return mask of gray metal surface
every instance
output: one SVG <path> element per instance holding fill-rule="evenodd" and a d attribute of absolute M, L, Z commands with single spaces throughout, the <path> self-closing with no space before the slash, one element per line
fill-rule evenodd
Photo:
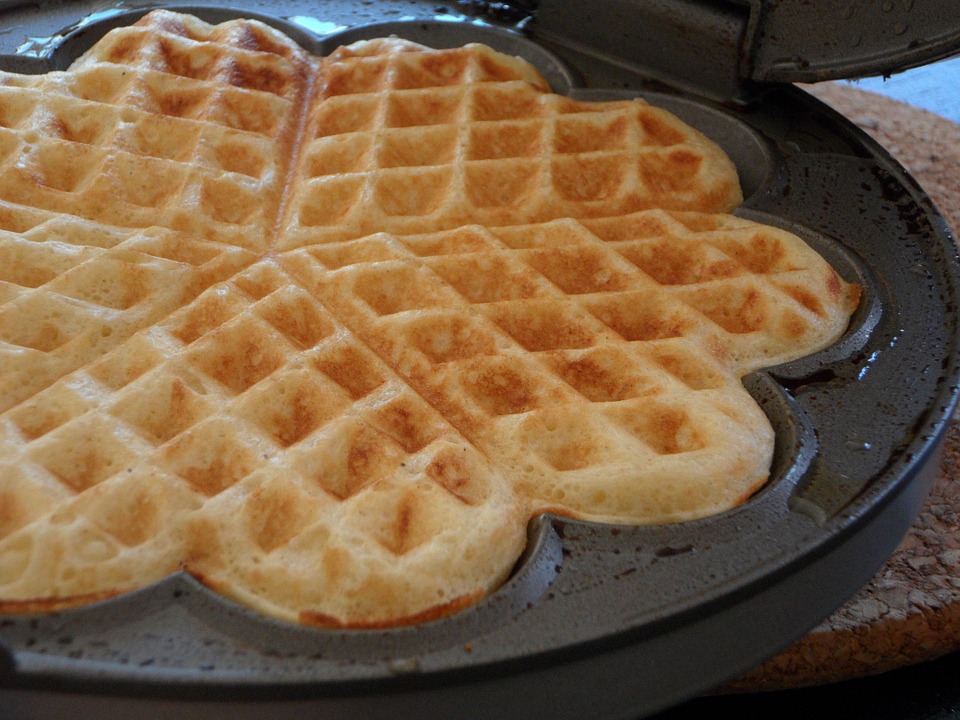
<path fill-rule="evenodd" d="M 748 101 L 759 91 L 758 84 L 807 82 L 887 74 L 940 59 L 960 51 L 960 0 L 729 0 L 713 2 L 689 0 L 539 0 L 533 36 L 611 65 L 623 64 L 650 77 L 671 82 L 717 99 Z"/>
<path fill-rule="evenodd" d="M 651 90 L 650 79 L 621 65 L 605 68 L 573 51 L 556 57 L 529 39 L 436 7 L 435 3 L 311 4 L 299 14 L 275 4 L 277 14 L 298 18 L 293 29 L 311 49 L 326 50 L 344 39 L 394 32 L 443 46 L 478 39 L 511 48 L 542 66 L 560 90 L 579 97 L 601 99 L 641 93 L 651 102 L 668 108 L 719 142 L 739 166 L 747 199 L 738 214 L 788 229 L 804 237 L 847 278 L 864 285 L 864 301 L 844 339 L 817 355 L 752 375 L 746 382 L 778 431 L 774 475 L 766 488 L 742 506 L 719 516 L 677 525 L 646 527 L 607 526 L 546 517 L 531 524 L 529 550 L 505 586 L 473 608 L 430 624 L 380 631 L 325 631 L 272 621 L 224 600 L 188 577 L 177 576 L 115 600 L 52 615 L 0 617 L 0 717 L 307 717 L 394 717 L 416 710 L 422 717 L 639 717 L 679 702 L 743 671 L 802 635 L 867 581 L 899 542 L 927 493 L 959 378 L 957 301 L 960 275 L 953 239 L 926 195 L 886 153 L 850 124 L 795 88 L 774 86 L 752 105 L 729 107 L 672 89 Z M 11 25 L 37 16 L 34 70 L 62 66 L 104 30 L 96 17 L 60 43 L 40 8 L 11 10 Z M 97 7 L 68 2 L 75 24 Z"/>

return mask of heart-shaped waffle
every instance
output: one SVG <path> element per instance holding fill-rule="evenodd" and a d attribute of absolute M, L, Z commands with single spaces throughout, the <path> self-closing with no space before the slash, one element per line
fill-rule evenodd
<path fill-rule="evenodd" d="M 655 523 L 699 517 L 735 506 L 765 482 L 774 437 L 767 419 L 740 383 L 745 372 L 824 348 L 844 331 L 858 293 L 795 235 L 723 214 L 742 200 L 732 163 L 714 144 L 675 118 L 638 100 L 588 104 L 552 94 L 531 66 L 478 45 L 436 51 L 396 39 L 368 40 L 316 59 L 264 24 L 239 19 L 213 27 L 191 17 L 157 10 L 135 25 L 110 32 L 65 73 L 0 77 L 0 608 L 9 612 L 48 610 L 123 593 L 184 568 L 223 594 L 278 617 L 320 625 L 381 626 L 438 616 L 469 604 L 503 582 L 523 549 L 528 519 L 547 510 L 604 522 Z"/>

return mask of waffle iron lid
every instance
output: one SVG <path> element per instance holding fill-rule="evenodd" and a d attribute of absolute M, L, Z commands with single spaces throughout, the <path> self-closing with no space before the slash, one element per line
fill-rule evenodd
<path fill-rule="evenodd" d="M 540 0 L 536 12 L 535 34 L 542 39 L 578 49 L 586 54 L 612 57 L 649 74 L 697 90 L 709 96 L 742 99 L 750 96 L 758 84 L 807 82 L 890 74 L 943 58 L 960 51 L 960 0 L 809 0 L 803 3 L 780 0 L 607 0 Z"/>

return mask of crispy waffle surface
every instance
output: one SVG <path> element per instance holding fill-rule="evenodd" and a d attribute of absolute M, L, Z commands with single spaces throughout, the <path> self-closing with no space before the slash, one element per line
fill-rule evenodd
<path fill-rule="evenodd" d="M 713 143 L 669 114 L 637 100 L 589 104 L 552 94 L 532 66 L 479 45 L 436 51 L 393 38 L 361 42 L 317 59 L 268 26 L 240 19 L 212 27 L 193 17 L 157 10 L 136 24 L 110 32 L 65 72 L 0 78 L 0 611 L 41 612 L 111 597 L 185 569 L 225 596 L 281 619 L 324 626 L 387 626 L 446 615 L 493 591 L 509 574 L 525 545 L 528 519 L 544 511 L 614 523 L 660 523 L 700 517 L 736 506 L 767 480 L 773 449 L 772 426 L 740 382 L 746 372 L 822 349 L 843 334 L 858 293 L 793 234 L 727 215 L 742 200 L 733 164 Z"/>

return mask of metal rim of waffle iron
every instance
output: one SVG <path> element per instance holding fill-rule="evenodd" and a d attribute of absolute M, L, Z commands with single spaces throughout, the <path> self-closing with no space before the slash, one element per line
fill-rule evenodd
<path fill-rule="evenodd" d="M 746 504 L 721 515 L 678 525 L 647 527 L 604 526 L 547 516 L 531 523 L 527 553 L 506 585 L 473 608 L 423 625 L 371 631 L 334 631 L 288 626 L 223 600 L 189 577 L 174 576 L 136 593 L 52 615 L 0 618 L 0 704 L 33 715 L 69 706 L 77 717 L 104 717 L 123 711 L 160 712 L 161 703 L 196 713 L 214 699 L 238 718 L 270 711 L 279 718 L 314 711 L 385 716 L 415 709 L 422 715 L 518 716 L 548 711 L 557 718 L 640 716 L 667 707 L 742 672 L 804 633 L 865 583 L 893 550 L 919 509 L 937 468 L 939 446 L 956 400 L 958 369 L 956 299 L 960 273 L 950 232 L 920 188 L 885 152 L 852 125 L 794 87 L 772 86 L 757 103 L 731 107 L 646 82 L 627 71 L 601 67 L 547 51 L 520 34 L 471 22 L 432 22 L 436 9 L 424 4 L 422 17 L 389 24 L 363 24 L 322 38 L 282 18 L 268 20 L 314 52 L 327 52 L 345 40 L 396 33 L 426 44 L 453 46 L 476 39 L 533 60 L 561 92 L 590 99 L 640 95 L 680 116 L 723 146 L 740 169 L 746 201 L 736 214 L 788 229 L 804 238 L 846 277 L 864 285 L 864 299 L 848 333 L 835 345 L 814 356 L 748 376 L 747 385 L 778 431 L 772 482 Z M 131 21 L 126 13 L 83 25 L 44 62 L 64 66 L 111 25 Z M 214 21 L 251 13 L 239 9 L 194 9 Z M 0 68 L 20 71 L 21 60 L 7 59 Z M 302 14 L 323 14 L 313 5 Z"/>

